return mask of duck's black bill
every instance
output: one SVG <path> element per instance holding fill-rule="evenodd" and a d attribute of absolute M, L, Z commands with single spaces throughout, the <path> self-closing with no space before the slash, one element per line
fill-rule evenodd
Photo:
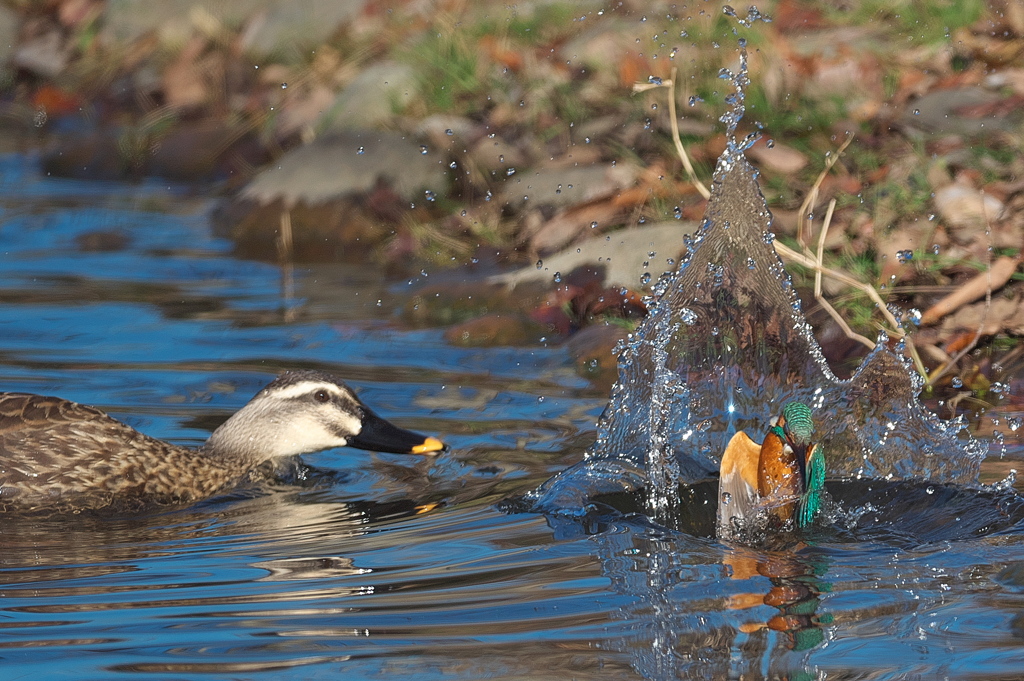
<path fill-rule="evenodd" d="M 446 445 L 434 437 L 427 437 L 398 427 L 364 408 L 364 416 L 361 431 L 358 435 L 348 439 L 348 445 L 356 448 L 386 453 L 419 454 L 433 455 L 446 449 Z"/>

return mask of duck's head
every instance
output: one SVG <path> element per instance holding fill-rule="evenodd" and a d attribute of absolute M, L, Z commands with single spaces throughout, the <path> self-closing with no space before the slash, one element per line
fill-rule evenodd
<path fill-rule="evenodd" d="M 213 433 L 204 448 L 214 454 L 243 456 L 255 462 L 346 446 L 387 453 L 434 454 L 447 448 L 440 440 L 415 433 L 398 427 L 378 416 L 360 401 L 348 386 L 332 375 L 318 371 L 287 371 L 269 384 Z"/>
<path fill-rule="evenodd" d="M 791 402 L 786 405 L 778 422 L 778 426 L 782 427 L 787 440 L 791 447 L 802 450 L 810 445 L 813 437 L 814 425 L 811 410 L 804 404 L 800 402 Z"/>

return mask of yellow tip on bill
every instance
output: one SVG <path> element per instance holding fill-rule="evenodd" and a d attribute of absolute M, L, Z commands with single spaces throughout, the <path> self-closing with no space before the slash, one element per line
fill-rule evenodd
<path fill-rule="evenodd" d="M 427 437 L 422 444 L 416 445 L 412 447 L 411 452 L 415 454 L 432 454 L 444 450 L 445 446 L 443 442 L 433 437 Z"/>

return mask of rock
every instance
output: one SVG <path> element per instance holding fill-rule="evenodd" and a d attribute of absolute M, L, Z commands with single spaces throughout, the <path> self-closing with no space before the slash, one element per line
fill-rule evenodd
<path fill-rule="evenodd" d="M 1019 110 L 1011 114 L 997 111 L 983 115 L 976 114 L 1004 99 L 1001 94 L 976 87 L 938 90 L 929 93 L 910 103 L 900 120 L 905 127 L 938 136 L 953 134 L 970 136 L 1001 131 L 1012 131 L 1019 124 L 1020 116 Z"/>
<path fill-rule="evenodd" d="M 566 250 L 543 259 L 538 266 L 531 265 L 515 271 L 491 277 L 490 281 L 513 287 L 532 282 L 549 283 L 557 273 L 565 274 L 580 267 L 591 267 L 600 272 L 603 285 L 615 285 L 638 288 L 649 274 L 649 281 L 656 281 L 664 271 L 675 269 L 676 265 L 668 262 L 670 258 L 676 263 L 683 248 L 683 238 L 686 233 L 694 234 L 698 228 L 696 223 L 682 221 L 662 223 L 627 229 L 587 239 Z"/>
<path fill-rule="evenodd" d="M 575 364 L 577 373 L 591 380 L 597 385 L 610 387 L 617 377 L 618 358 L 614 351 L 618 344 L 627 337 L 629 332 L 624 326 L 610 323 L 590 325 L 572 336 L 566 343 L 566 347 Z"/>
<path fill-rule="evenodd" d="M 278 52 L 294 53 L 306 47 L 315 47 L 330 38 L 342 23 L 354 17 L 365 4 L 359 0 L 164 0 L 158 2 L 139 2 L 135 0 L 108 0 L 103 19 L 102 37 L 107 43 L 123 44 L 133 42 L 148 32 L 156 32 L 165 44 L 184 45 L 194 33 L 196 24 L 209 26 L 218 24 L 235 25 L 247 24 L 244 47 L 248 53 L 262 56 Z"/>
<path fill-rule="evenodd" d="M 329 132 L 378 127 L 390 121 L 418 94 L 419 86 L 413 68 L 396 62 L 385 61 L 368 66 L 346 87 L 338 94 L 331 106 L 320 119 L 319 126 Z"/>
<path fill-rule="evenodd" d="M 0 65 L 6 65 L 11 61 L 17 44 L 20 25 L 21 25 L 21 16 L 16 12 L 5 5 L 0 5 Z"/>
<path fill-rule="evenodd" d="M 447 185 L 447 176 L 438 155 L 424 154 L 420 144 L 399 133 L 382 131 L 361 131 L 347 130 L 320 137 L 308 144 L 288 152 L 269 168 L 261 172 L 240 193 L 241 198 L 264 204 L 280 199 L 287 205 L 324 203 L 332 200 L 370 191 L 380 179 L 386 179 L 391 187 L 403 200 L 411 202 L 424 201 L 425 191 L 442 193 Z"/>
<path fill-rule="evenodd" d="M 625 163 L 612 165 L 604 163 L 587 166 L 548 167 L 531 170 L 519 169 L 512 175 L 506 175 L 501 191 L 504 200 L 509 206 L 518 207 L 526 203 L 531 206 L 542 205 L 557 207 L 568 207 L 610 195 L 633 184 L 638 176 L 638 169 Z"/>
<path fill-rule="evenodd" d="M 45 78 L 54 78 L 62 73 L 68 64 L 69 54 L 63 38 L 59 30 L 54 29 L 32 38 L 18 46 L 11 57 L 15 66 Z"/>
<path fill-rule="evenodd" d="M 545 331 L 524 316 L 517 314 L 502 314 L 492 313 L 450 327 L 444 334 L 445 340 L 454 345 L 474 347 L 483 346 L 520 345 L 531 343 L 536 343 Z"/>

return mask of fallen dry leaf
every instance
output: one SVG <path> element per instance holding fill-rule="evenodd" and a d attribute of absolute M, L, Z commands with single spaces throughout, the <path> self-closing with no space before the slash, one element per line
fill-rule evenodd
<path fill-rule="evenodd" d="M 962 182 L 958 181 L 937 189 L 934 198 L 934 204 L 943 221 L 951 230 L 951 235 L 962 243 L 967 243 L 976 232 L 999 218 L 1003 212 L 1004 205 L 998 198 L 980 191 Z"/>
<path fill-rule="evenodd" d="M 964 305 L 984 296 L 988 291 L 996 291 L 1008 282 L 1020 263 L 1022 259 L 1004 256 L 997 259 L 987 272 L 980 273 L 956 290 L 946 296 L 931 307 L 921 316 L 920 327 L 932 324 Z"/>
<path fill-rule="evenodd" d="M 748 156 L 765 168 L 781 173 L 792 174 L 800 171 L 807 165 L 808 160 L 805 154 L 785 144 L 777 143 L 770 147 L 765 144 L 759 143 L 747 152 Z"/>

